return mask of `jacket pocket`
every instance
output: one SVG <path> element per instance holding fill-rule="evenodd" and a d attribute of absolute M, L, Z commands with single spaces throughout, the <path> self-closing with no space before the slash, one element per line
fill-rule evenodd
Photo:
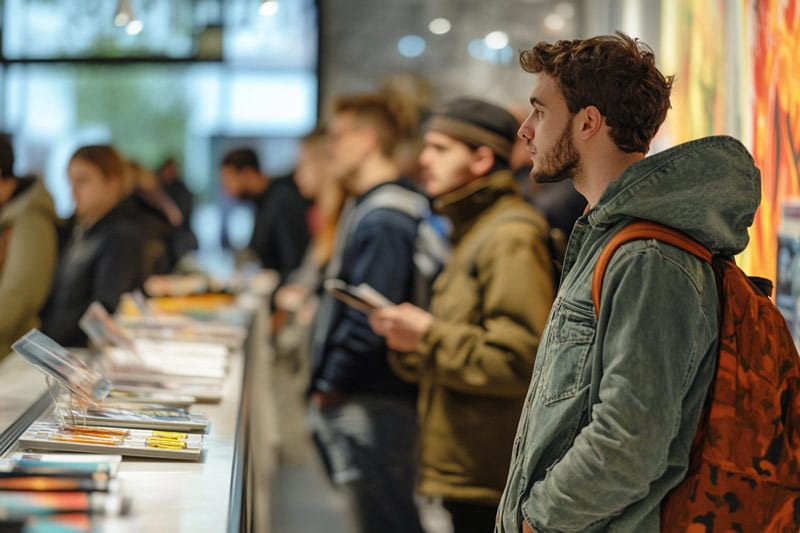
<path fill-rule="evenodd" d="M 557 303 L 558 309 L 552 314 L 552 322 L 549 329 L 548 349 L 549 355 L 547 364 L 542 376 L 543 402 L 547 405 L 573 397 L 583 385 L 584 367 L 595 336 L 595 320 L 591 309 L 567 300 L 561 300 Z"/>

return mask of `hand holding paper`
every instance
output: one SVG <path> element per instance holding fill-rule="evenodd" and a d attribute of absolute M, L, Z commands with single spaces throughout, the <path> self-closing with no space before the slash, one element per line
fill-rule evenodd
<path fill-rule="evenodd" d="M 395 305 L 391 301 L 369 285 L 365 283 L 356 286 L 350 285 L 339 279 L 327 279 L 324 284 L 325 289 L 335 296 L 335 297 L 354 308 L 367 314 L 371 313 L 377 309 Z"/>
<path fill-rule="evenodd" d="M 370 326 L 376 333 L 385 337 L 389 348 L 402 352 L 414 352 L 432 323 L 433 317 L 430 313 L 409 303 L 380 308 L 370 314 L 369 319 Z"/>

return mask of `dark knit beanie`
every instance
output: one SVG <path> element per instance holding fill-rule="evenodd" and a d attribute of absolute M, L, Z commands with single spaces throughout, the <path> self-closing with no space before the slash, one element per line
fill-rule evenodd
<path fill-rule="evenodd" d="M 498 158 L 508 161 L 517 135 L 518 123 L 511 113 L 503 108 L 485 101 L 473 98 L 460 98 L 451 101 L 434 111 L 427 125 L 427 130 L 445 134 L 461 141 L 470 146 L 488 146 L 495 153 Z"/>

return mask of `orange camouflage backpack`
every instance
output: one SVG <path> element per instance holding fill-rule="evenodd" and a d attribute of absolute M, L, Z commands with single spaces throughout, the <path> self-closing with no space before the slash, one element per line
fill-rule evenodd
<path fill-rule="evenodd" d="M 720 298 L 720 335 L 718 362 L 690 454 L 690 461 L 686 476 L 663 500 L 661 512 L 661 529 L 665 532 L 691 532 L 800 533 L 800 359 L 784 318 L 768 296 L 757 284 L 762 278 L 750 278 L 732 261 L 712 254 L 708 249 L 681 232 L 652 222 L 637 221 L 620 230 L 604 248 L 594 268 L 592 288 L 594 304 L 597 313 L 604 272 L 613 253 L 622 243 L 637 239 L 658 239 L 688 252 L 713 265 Z"/>

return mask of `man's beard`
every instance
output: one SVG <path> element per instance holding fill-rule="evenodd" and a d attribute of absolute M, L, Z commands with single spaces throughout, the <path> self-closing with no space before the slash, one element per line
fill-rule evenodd
<path fill-rule="evenodd" d="M 564 128 L 561 135 L 553 147 L 543 156 L 543 160 L 541 164 L 532 168 L 530 175 L 533 180 L 538 183 L 551 183 L 560 182 L 566 179 L 574 179 L 577 175 L 580 163 L 580 157 L 576 150 L 572 141 L 572 117 Z"/>

